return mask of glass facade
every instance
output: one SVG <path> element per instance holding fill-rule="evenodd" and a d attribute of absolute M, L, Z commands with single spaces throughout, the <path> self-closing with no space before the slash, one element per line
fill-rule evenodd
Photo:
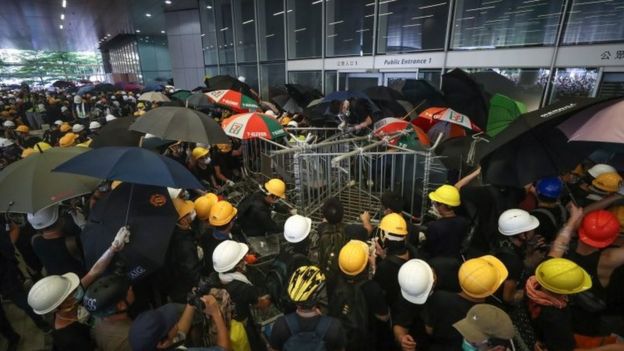
<path fill-rule="evenodd" d="M 257 62 L 257 53 L 255 24 L 254 7 L 254 0 L 234 0 L 233 2 L 234 26 L 234 33 L 236 40 L 236 58 L 237 62 Z M 257 72 L 255 75 L 257 81 Z"/>
<path fill-rule="evenodd" d="M 215 0 L 214 2 L 215 20 L 217 37 L 219 64 L 231 64 L 235 63 L 234 32 L 232 14 L 232 5 L 230 0 Z"/>
<path fill-rule="evenodd" d="M 214 65 L 218 64 L 218 49 L 217 36 L 216 19 L 214 9 L 214 0 L 203 0 L 200 4 L 200 15 L 202 34 L 201 33 L 202 42 L 202 46 L 204 57 L 204 65 Z"/>
<path fill-rule="evenodd" d="M 621 18 L 624 16 L 624 3 L 620 1 L 599 1 L 573 0 L 564 34 L 563 43 L 567 45 L 620 41 L 624 39 L 624 23 Z"/>
<path fill-rule="evenodd" d="M 283 15 L 273 16 L 276 13 L 284 12 L 284 0 L 256 0 L 257 8 L 258 34 L 260 61 L 285 60 L 284 26 Z M 283 20 L 274 20 L 276 17 Z"/>
<path fill-rule="evenodd" d="M 321 90 L 322 88 L 322 73 L 319 69 L 318 71 L 288 71 L 288 83 L 305 85 L 316 89 Z"/>
<path fill-rule="evenodd" d="M 375 2 L 370 0 L 332 0 L 325 3 L 325 29 L 326 57 L 371 55 L 373 50 L 373 36 L 374 8 Z"/>
<path fill-rule="evenodd" d="M 170 56 L 166 36 L 143 36 L 138 39 L 138 53 L 140 60 L 141 73 L 142 73 L 144 82 L 159 81 L 166 81 L 172 77 Z"/>
<path fill-rule="evenodd" d="M 322 56 L 322 7 L 323 0 L 287 0 L 286 13 L 283 10 L 272 14 L 274 20 L 279 21 L 282 16 L 286 15 L 287 33 L 288 41 L 287 39 L 288 57 L 290 59 L 317 58 Z"/>
<path fill-rule="evenodd" d="M 282 61 L 282 63 L 278 63 L 260 64 L 261 79 L 262 83 L 260 90 L 260 93 L 263 98 L 271 98 L 275 95 L 278 95 L 277 91 L 279 87 L 283 85 L 286 82 L 285 65 Z"/>
<path fill-rule="evenodd" d="M 550 102 L 556 102 L 563 98 L 572 97 L 587 97 L 592 96 L 597 87 L 598 79 L 598 69 L 594 68 L 561 68 L 556 70 L 553 82 L 552 81 L 553 87 Z"/>

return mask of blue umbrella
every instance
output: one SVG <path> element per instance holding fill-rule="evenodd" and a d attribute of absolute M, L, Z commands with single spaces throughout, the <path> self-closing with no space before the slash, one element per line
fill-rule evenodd
<path fill-rule="evenodd" d="M 95 86 L 91 85 L 86 85 L 77 90 L 77 92 L 78 95 L 83 95 L 89 93 L 95 89 Z"/>
<path fill-rule="evenodd" d="M 163 91 L 164 89 L 163 85 L 159 83 L 155 82 L 148 82 L 144 87 L 143 92 L 158 91 Z"/>
<path fill-rule="evenodd" d="M 368 100 L 370 100 L 368 96 L 362 92 L 358 91 L 348 90 L 346 91 L 337 91 L 333 92 L 326 96 L 325 96 L 321 102 L 329 102 L 337 100 L 343 101 L 346 100 L 353 98 L 362 98 Z"/>
<path fill-rule="evenodd" d="M 174 160 L 139 147 L 103 147 L 83 153 L 56 167 L 53 171 L 85 175 L 101 179 L 114 180 L 137 184 L 194 189 L 200 189 L 204 186 L 185 168 Z"/>

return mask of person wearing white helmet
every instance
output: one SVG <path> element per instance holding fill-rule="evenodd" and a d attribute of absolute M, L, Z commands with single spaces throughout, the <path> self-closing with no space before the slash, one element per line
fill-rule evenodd
<path fill-rule="evenodd" d="M 235 311 L 232 317 L 240 322 L 244 323 L 248 338 L 252 349 L 262 347 L 263 343 L 256 329 L 251 316 L 250 306 L 255 306 L 262 309 L 267 308 L 271 303 L 269 294 L 263 294 L 258 287 L 254 286 L 245 274 L 246 270 L 246 263 L 245 258 L 249 251 L 249 247 L 245 244 L 230 240 L 225 240 L 216 247 L 212 255 L 213 266 L 224 289 L 228 291 L 232 300 L 235 304 Z"/>
<path fill-rule="evenodd" d="M 79 137 L 75 140 L 77 144 L 86 142 L 88 139 L 87 130 L 84 125 L 80 123 L 77 123 L 72 126 L 72 132 L 78 136 Z"/>
<path fill-rule="evenodd" d="M 36 282 L 28 293 L 28 303 L 36 314 L 42 315 L 53 313 L 53 343 L 56 350 L 94 350 L 95 348 L 90 334 L 91 326 L 87 324 L 89 315 L 87 311 L 81 306 L 85 291 L 98 277 L 102 275 L 111 262 L 115 254 L 123 249 L 124 245 L 128 242 L 130 233 L 126 227 L 122 227 L 109 247 L 95 263 L 89 271 L 81 278 L 76 274 L 71 272 L 60 275 L 50 275 Z"/>
<path fill-rule="evenodd" d="M 89 125 L 89 130 L 93 131 L 98 130 L 101 126 L 101 124 L 100 123 L 96 121 L 91 121 Z"/>
<path fill-rule="evenodd" d="M 3 122 L 3 127 L 6 129 L 15 128 L 16 126 L 14 122 L 10 120 L 7 120 Z"/>

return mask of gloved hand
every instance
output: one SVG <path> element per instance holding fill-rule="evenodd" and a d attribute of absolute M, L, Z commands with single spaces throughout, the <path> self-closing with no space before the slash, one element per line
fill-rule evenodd
<path fill-rule="evenodd" d="M 296 215 L 297 213 L 297 209 L 293 209 L 295 208 L 292 209 L 288 212 L 292 215 Z"/>
<path fill-rule="evenodd" d="M 235 184 L 236 183 L 231 180 L 227 180 L 226 183 L 227 186 L 234 186 Z"/>
<path fill-rule="evenodd" d="M 129 228 L 128 226 L 124 226 L 119 229 L 111 245 L 113 251 L 118 252 L 122 250 L 124 248 L 125 244 L 129 243 L 130 239 L 129 240 L 130 234 Z"/>
<path fill-rule="evenodd" d="M 84 228 L 87 222 L 85 217 L 83 213 L 76 209 L 69 211 L 69 212 L 75 224 L 82 229 Z"/>

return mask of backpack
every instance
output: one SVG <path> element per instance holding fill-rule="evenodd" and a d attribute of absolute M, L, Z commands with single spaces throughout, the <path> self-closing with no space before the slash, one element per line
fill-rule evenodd
<path fill-rule="evenodd" d="M 278 258 L 273 261 L 265 278 L 265 284 L 268 291 L 271 296 L 271 300 L 275 305 L 282 310 L 284 310 L 292 304 L 287 293 L 287 287 L 290 275 L 289 273 L 299 267 L 294 267 L 293 263 L 300 262 L 304 262 L 308 258 L 301 254 L 295 253 L 291 257 L 288 263 Z"/>
<path fill-rule="evenodd" d="M 324 273 L 328 280 L 332 280 L 337 276 L 339 271 L 338 260 L 339 253 L 346 242 L 344 234 L 344 228 L 342 224 L 338 224 L 336 225 L 327 225 L 323 232 L 320 233 L 318 249 L 318 255 L 319 267 L 323 273 Z"/>
<path fill-rule="evenodd" d="M 327 347 L 324 340 L 326 334 L 329 328 L 331 319 L 322 315 L 314 331 L 301 331 L 300 325 L 296 313 L 292 313 L 285 316 L 286 323 L 292 335 L 287 339 L 282 348 L 282 351 L 326 351 Z"/>
<path fill-rule="evenodd" d="M 328 314 L 340 320 L 346 334 L 347 345 L 346 350 L 369 350 L 372 346 L 369 337 L 370 333 L 369 326 L 369 314 L 367 301 L 361 288 L 367 280 L 363 280 L 353 283 L 348 282 L 341 278 L 338 282 L 333 294 L 330 298 Z"/>

